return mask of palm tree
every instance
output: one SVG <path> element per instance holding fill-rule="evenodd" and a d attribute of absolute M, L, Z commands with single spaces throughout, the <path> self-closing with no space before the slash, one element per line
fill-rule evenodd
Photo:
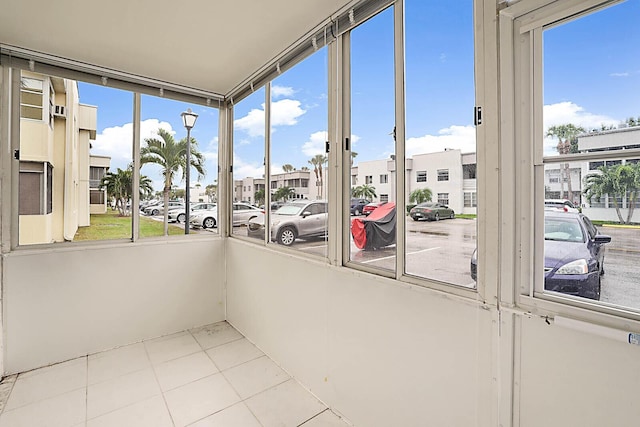
<path fill-rule="evenodd" d="M 323 192 L 323 170 L 324 164 L 328 161 L 327 157 L 321 154 L 317 154 L 307 162 L 312 165 L 313 165 L 314 169 L 314 173 L 316 177 L 317 194 L 316 198 L 318 199 L 322 198 Z"/>
<path fill-rule="evenodd" d="M 432 200 L 432 191 L 428 188 L 420 188 L 422 189 L 417 189 L 411 192 L 409 198 L 410 202 L 418 204 Z"/>
<path fill-rule="evenodd" d="M 625 197 L 628 192 L 632 192 L 630 198 L 632 201 L 631 205 L 635 205 L 636 194 L 638 190 L 638 178 L 637 174 L 638 168 L 630 165 L 617 165 L 610 167 L 602 166 L 598 168 L 598 173 L 594 173 L 590 174 L 585 177 L 585 186 L 583 193 L 587 199 L 598 198 L 608 195 L 610 199 L 613 203 L 620 223 L 623 224 L 629 222 L 631 217 L 628 215 L 627 222 L 623 219 L 618 201 L 618 197 Z"/>
<path fill-rule="evenodd" d="M 574 145 L 572 150 L 572 141 L 576 140 L 578 135 L 585 132 L 584 128 L 570 124 L 551 126 L 547 131 L 546 136 L 551 137 L 557 137 L 559 141 L 557 147 L 556 147 L 560 155 L 568 154 L 572 152 L 577 152 L 577 145 Z M 567 180 L 568 198 L 573 202 L 573 196 L 571 178 L 569 168 L 569 163 L 565 163 L 561 165 L 561 198 L 564 198 L 564 181 Z"/>
<path fill-rule="evenodd" d="M 350 166 L 353 167 L 354 161 L 358 154 L 357 152 L 353 151 L 351 151 L 350 158 Z"/>
<path fill-rule="evenodd" d="M 187 144 L 186 137 L 177 142 L 169 132 L 163 129 L 158 129 L 157 134 L 159 138 L 145 138 L 146 146 L 142 147 L 140 159 L 141 165 L 152 163 L 158 164 L 162 169 L 162 173 L 164 177 L 164 185 L 163 192 L 164 206 L 168 206 L 170 192 L 175 174 L 181 171 L 184 178 L 186 167 L 186 154 Z M 204 157 L 197 149 L 197 141 L 193 138 L 191 138 L 191 166 L 195 168 L 198 173 L 198 178 L 205 176 L 204 163 Z M 164 209 L 164 235 L 168 235 L 168 209 Z"/>
<path fill-rule="evenodd" d="M 205 193 L 208 197 L 208 201 L 210 202 L 217 201 L 217 184 L 210 184 L 205 187 Z"/>
<path fill-rule="evenodd" d="M 290 164 L 284 164 L 282 167 L 283 171 L 286 173 L 294 171 L 296 169 Z"/>
<path fill-rule="evenodd" d="M 290 187 L 285 186 L 277 189 L 273 194 L 272 199 L 275 200 L 280 200 L 285 201 L 295 195 L 295 189 Z"/>
<path fill-rule="evenodd" d="M 118 168 L 116 173 L 111 172 L 107 172 L 103 178 L 101 184 L 107 191 L 108 197 L 116 199 L 116 207 L 118 208 L 120 216 L 125 216 L 129 213 L 126 207 L 128 202 L 132 195 L 132 184 L 133 178 L 132 164 L 125 170 Z M 141 196 L 149 196 L 153 193 L 152 180 L 146 176 L 140 175 L 139 190 Z"/>
<path fill-rule="evenodd" d="M 265 198 L 265 190 L 262 188 L 261 188 L 254 192 L 254 198 L 255 202 L 257 205 L 264 204 Z"/>
<path fill-rule="evenodd" d="M 299 169 L 302 171 L 309 171 L 309 168 L 306 166 L 304 166 Z"/>
<path fill-rule="evenodd" d="M 377 197 L 377 195 L 375 191 L 375 187 L 367 184 L 352 188 L 352 195 L 357 198 L 363 198 L 371 200 Z"/>

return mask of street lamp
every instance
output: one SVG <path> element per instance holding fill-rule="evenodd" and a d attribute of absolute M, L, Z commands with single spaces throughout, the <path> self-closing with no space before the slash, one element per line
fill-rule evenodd
<path fill-rule="evenodd" d="M 181 113 L 184 125 L 187 130 L 187 139 L 186 162 L 185 178 L 186 182 L 185 195 L 185 234 L 189 234 L 190 206 L 190 154 L 191 149 L 190 132 L 194 126 L 197 119 L 198 115 L 189 108 L 186 112 Z"/>

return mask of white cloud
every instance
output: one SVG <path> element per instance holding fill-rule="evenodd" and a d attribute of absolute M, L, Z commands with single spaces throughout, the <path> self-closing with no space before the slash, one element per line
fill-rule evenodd
<path fill-rule="evenodd" d="M 92 144 L 91 154 L 109 156 L 111 157 L 115 167 L 125 167 L 132 159 L 133 135 L 133 123 L 128 123 L 121 126 L 106 128 L 96 136 L 96 140 Z M 176 134 L 168 122 L 162 122 L 156 119 L 149 119 L 141 122 L 141 144 L 147 138 L 157 136 L 156 130 L 161 128 L 166 130 L 172 134 Z"/>
<path fill-rule="evenodd" d="M 271 104 L 271 123 L 272 127 L 283 126 L 291 126 L 296 124 L 299 117 L 306 113 L 306 110 L 302 109 L 300 101 L 291 99 L 282 99 Z M 248 133 L 250 137 L 264 136 L 265 119 L 264 104 L 262 104 L 261 109 L 253 109 L 245 116 L 234 121 L 235 127 Z"/>
<path fill-rule="evenodd" d="M 573 124 L 583 128 L 587 131 L 594 129 L 600 129 L 602 125 L 609 126 L 618 124 L 619 120 L 603 115 L 594 114 L 586 111 L 581 106 L 569 101 L 543 106 L 544 129 L 545 135 L 548 128 L 553 126 L 567 124 Z M 557 154 L 556 147 L 558 142 L 556 138 L 549 137 L 545 137 L 544 142 L 544 155 Z"/>
<path fill-rule="evenodd" d="M 405 148 L 407 157 L 417 154 L 437 152 L 443 151 L 447 148 L 456 149 L 460 149 L 463 153 L 476 151 L 476 131 L 474 126 L 470 125 L 464 126 L 454 125 L 447 128 L 441 129 L 437 135 L 426 135 L 419 137 L 411 137 L 406 140 Z"/>
<path fill-rule="evenodd" d="M 236 177 L 245 177 L 262 178 L 265 172 L 264 165 L 258 162 L 247 163 L 242 159 L 234 155 L 233 168 L 233 175 Z"/>
<path fill-rule="evenodd" d="M 318 131 L 311 134 L 308 141 L 303 144 L 301 149 L 304 154 L 310 157 L 314 156 L 318 154 L 325 154 L 325 143 L 327 139 L 327 131 Z"/>
<path fill-rule="evenodd" d="M 630 73 L 628 72 L 620 72 L 616 73 L 612 73 L 608 76 L 613 77 L 629 77 L 630 75 Z"/>
<path fill-rule="evenodd" d="M 271 93 L 272 97 L 276 98 L 281 97 L 292 97 L 295 92 L 293 88 L 291 87 L 287 87 L 274 85 L 271 89 Z"/>

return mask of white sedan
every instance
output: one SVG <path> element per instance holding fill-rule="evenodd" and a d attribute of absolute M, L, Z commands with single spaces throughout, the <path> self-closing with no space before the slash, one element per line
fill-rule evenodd
<path fill-rule="evenodd" d="M 217 227 L 218 221 L 218 217 L 217 206 L 212 209 L 202 210 L 195 213 L 190 217 L 190 225 L 195 228 L 202 228 L 204 229 Z M 262 210 L 256 207 L 243 203 L 233 203 L 233 226 L 238 226 L 246 223 L 259 215 L 263 214 Z"/>
<path fill-rule="evenodd" d="M 178 208 L 171 208 L 168 213 L 168 221 L 171 222 L 183 223 L 185 218 L 185 206 Z M 210 210 L 216 208 L 216 203 L 196 203 L 191 206 L 190 210 L 192 215 L 196 212 L 202 210 Z"/>

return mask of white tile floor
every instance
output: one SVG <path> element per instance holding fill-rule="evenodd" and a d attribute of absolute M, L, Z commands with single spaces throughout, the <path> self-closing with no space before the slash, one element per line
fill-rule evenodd
<path fill-rule="evenodd" d="M 165 427 L 269 427 L 273 426 L 344 427 L 349 426 L 226 322 L 215 324 L 115 349 L 5 378 L 0 385 L 0 427 Z"/>

